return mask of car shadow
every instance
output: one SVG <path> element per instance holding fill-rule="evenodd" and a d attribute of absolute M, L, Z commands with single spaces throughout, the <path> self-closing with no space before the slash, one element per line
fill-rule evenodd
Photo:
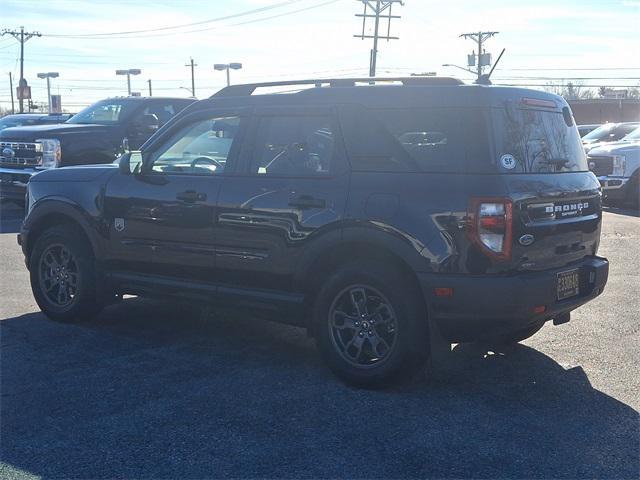
<path fill-rule="evenodd" d="M 640 209 L 625 208 L 619 207 L 609 206 L 603 205 L 603 211 L 614 214 L 621 215 L 636 217 L 640 217 Z"/>
<path fill-rule="evenodd" d="M 0 203 L 0 234 L 5 233 L 18 233 L 24 217 L 24 208 L 9 202 L 4 201 Z"/>
<path fill-rule="evenodd" d="M 0 372 L 2 383 L 2 462 L 6 473 L 59 478 L 209 478 L 213 477 L 272 478 L 425 478 L 636 478 L 639 470 L 638 414 L 634 409 L 593 388 L 581 367 L 565 368 L 541 352 L 523 345 L 495 353 L 474 345 L 459 345 L 452 351 L 450 367 L 429 383 L 422 374 L 395 387 L 376 391 L 357 389 L 342 384 L 324 368 L 311 339 L 300 329 L 259 321 L 234 312 L 131 298 L 106 309 L 97 319 L 80 325 L 55 324 L 38 312 L 0 321 L 2 343 Z"/>

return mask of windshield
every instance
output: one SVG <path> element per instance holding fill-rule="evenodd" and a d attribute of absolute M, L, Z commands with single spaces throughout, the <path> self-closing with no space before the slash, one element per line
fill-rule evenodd
<path fill-rule="evenodd" d="M 104 100 L 96 103 L 86 108 L 71 118 L 65 123 L 74 124 L 101 124 L 106 125 L 118 123 L 134 108 L 133 104 L 124 100 Z"/>
<path fill-rule="evenodd" d="M 588 167 L 578 131 L 570 117 L 566 117 L 562 112 L 527 109 L 508 108 L 494 110 L 493 117 L 494 129 L 496 140 L 496 157 L 499 169 L 504 172 L 525 173 L 548 173 L 582 171 L 587 171 Z"/>
<path fill-rule="evenodd" d="M 583 137 L 582 140 L 587 143 L 604 142 L 610 142 L 617 141 L 621 139 L 638 127 L 638 124 L 617 124 L 613 123 L 611 124 L 606 124 L 599 127 Z"/>
<path fill-rule="evenodd" d="M 625 141 L 636 141 L 640 140 L 640 127 L 638 127 L 622 139 Z"/>

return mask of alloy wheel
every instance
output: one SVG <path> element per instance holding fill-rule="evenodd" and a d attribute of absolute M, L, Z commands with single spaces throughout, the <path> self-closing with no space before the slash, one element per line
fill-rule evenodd
<path fill-rule="evenodd" d="M 340 356 L 351 365 L 362 368 L 377 366 L 389 358 L 397 342 L 397 334 L 398 324 L 396 315 L 390 302 L 379 290 L 367 285 L 354 285 L 346 288 L 337 295 L 330 308 L 328 322 L 332 342 Z"/>

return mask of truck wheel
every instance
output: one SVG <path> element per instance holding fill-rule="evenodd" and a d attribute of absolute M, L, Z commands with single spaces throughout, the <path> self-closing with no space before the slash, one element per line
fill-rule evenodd
<path fill-rule="evenodd" d="M 426 317 L 417 292 L 407 284 L 401 273 L 382 265 L 358 262 L 343 267 L 328 278 L 315 300 L 314 317 L 317 345 L 329 367 L 338 377 L 352 384 L 372 387 L 387 384 L 421 364 L 428 357 L 429 343 L 425 333 Z"/>
<path fill-rule="evenodd" d="M 640 175 L 637 171 L 631 178 L 627 187 L 625 202 L 627 206 L 633 209 L 640 209 L 640 180 L 639 182 Z"/>
<path fill-rule="evenodd" d="M 29 259 L 30 281 L 35 300 L 43 313 L 53 320 L 64 322 L 78 322 L 89 319 L 101 310 L 101 306 L 97 299 L 95 262 L 91 249 L 82 233 L 74 226 L 56 226 L 45 231 L 37 240 Z"/>
<path fill-rule="evenodd" d="M 529 338 L 535 334 L 544 326 L 544 321 L 525 328 L 507 334 L 503 334 L 481 342 L 482 343 L 499 346 L 506 346 L 518 343 Z"/>

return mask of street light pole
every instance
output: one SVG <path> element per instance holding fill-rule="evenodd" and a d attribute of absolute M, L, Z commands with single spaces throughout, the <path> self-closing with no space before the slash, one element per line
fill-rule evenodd
<path fill-rule="evenodd" d="M 238 70 L 242 68 L 242 63 L 232 62 L 231 63 L 225 64 L 214 64 L 214 69 L 220 71 L 225 70 L 226 72 L 227 86 L 230 86 L 230 69 Z"/>
<path fill-rule="evenodd" d="M 52 78 L 56 78 L 60 75 L 59 74 L 58 72 L 50 72 L 46 73 L 39 73 L 38 72 L 37 77 L 41 79 L 46 79 L 47 85 L 47 96 L 48 114 L 51 114 L 51 100 L 50 83 L 50 79 Z"/>
<path fill-rule="evenodd" d="M 116 75 L 126 75 L 127 79 L 127 84 L 128 96 L 131 96 L 131 87 L 130 76 L 133 75 L 138 75 L 142 72 L 141 71 L 140 69 L 130 69 L 124 70 L 116 70 Z"/>

